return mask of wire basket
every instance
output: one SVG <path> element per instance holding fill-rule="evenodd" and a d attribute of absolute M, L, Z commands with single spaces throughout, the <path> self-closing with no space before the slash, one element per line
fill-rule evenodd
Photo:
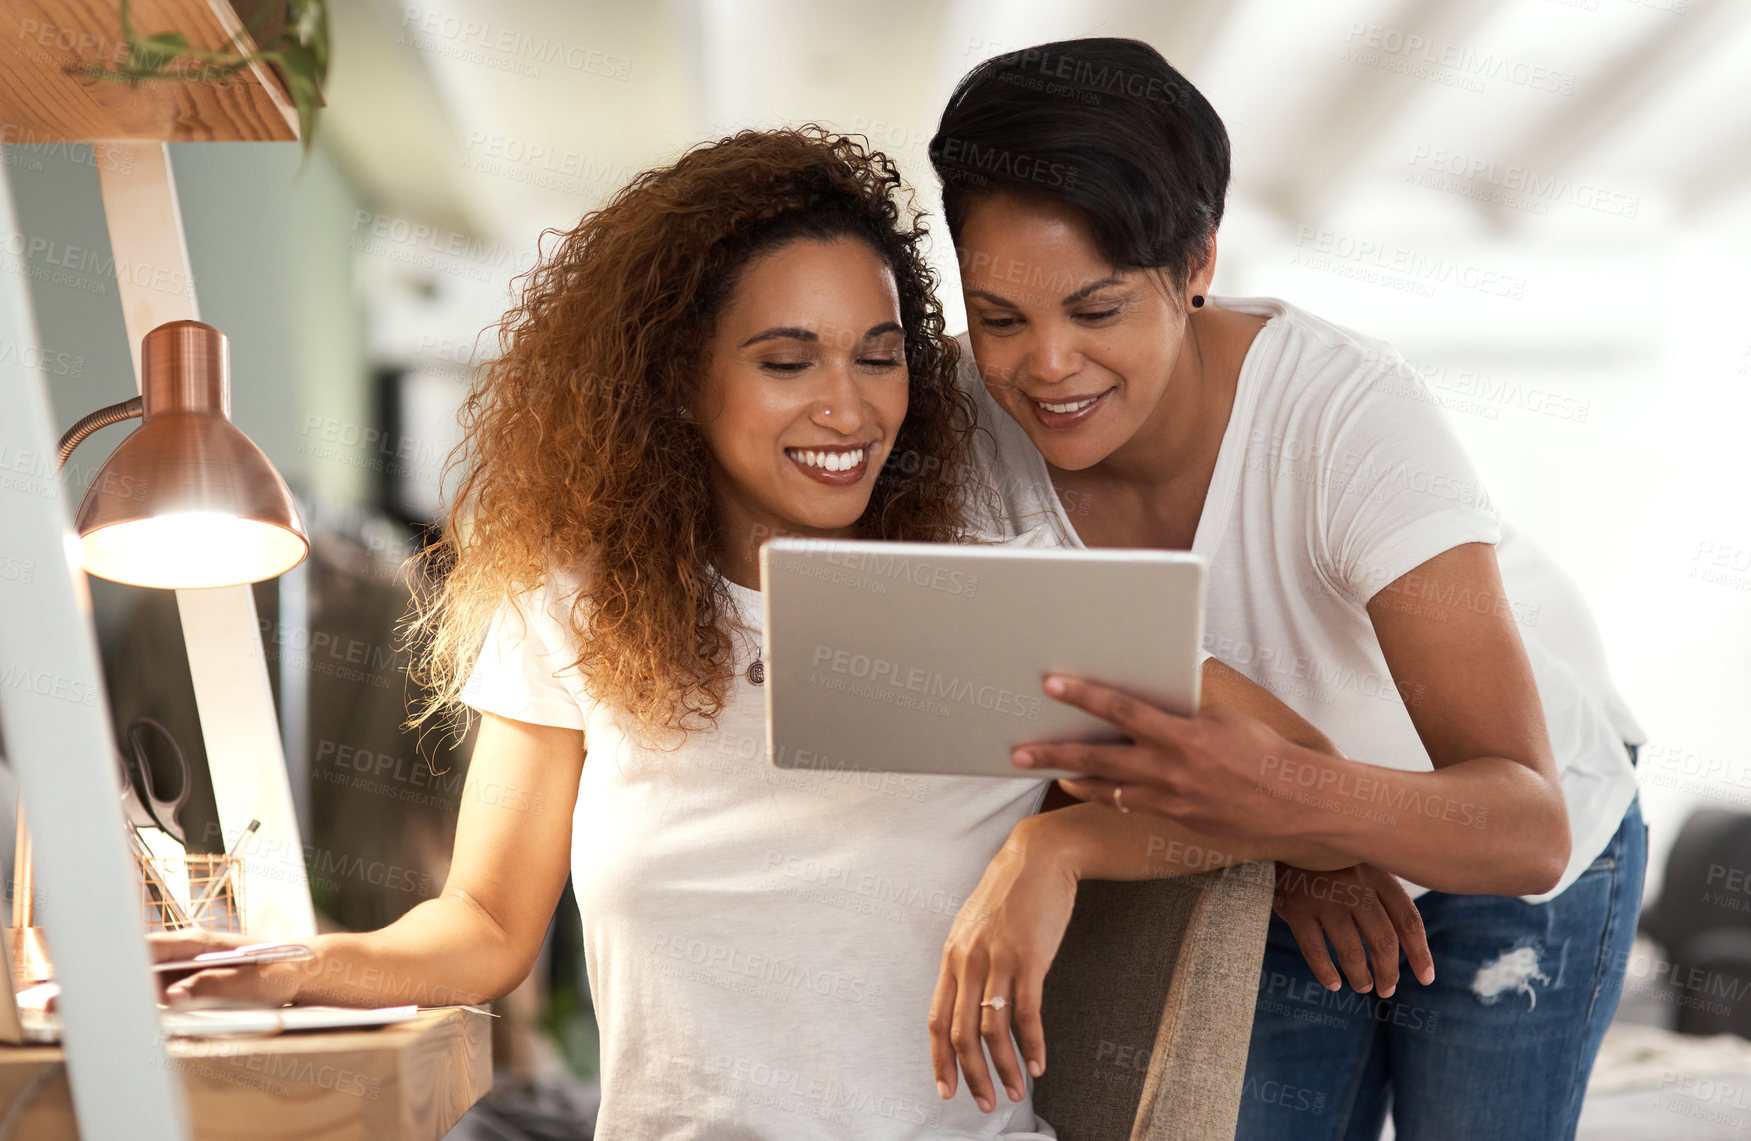
<path fill-rule="evenodd" d="M 178 906 L 194 926 L 206 930 L 241 933 L 244 927 L 243 859 L 217 855 L 189 854 L 181 857 L 151 858 L 140 857 L 142 900 L 148 930 L 179 930 L 191 925 L 175 912 Z"/>

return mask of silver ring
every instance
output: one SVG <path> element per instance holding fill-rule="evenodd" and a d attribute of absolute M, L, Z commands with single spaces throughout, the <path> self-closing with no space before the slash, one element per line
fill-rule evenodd
<path fill-rule="evenodd" d="M 1001 996 L 981 1001 L 981 1007 L 989 1007 L 999 1012 L 1006 1008 L 1009 1004 L 1007 999 Z"/>
<path fill-rule="evenodd" d="M 1122 813 L 1128 814 L 1131 811 L 1122 804 L 1122 784 L 1115 784 L 1113 797 L 1115 807 Z"/>

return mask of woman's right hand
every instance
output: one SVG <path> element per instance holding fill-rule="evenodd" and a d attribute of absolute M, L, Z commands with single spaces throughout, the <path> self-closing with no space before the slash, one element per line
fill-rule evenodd
<path fill-rule="evenodd" d="M 196 999 L 224 999 L 278 1006 L 291 1002 L 297 994 L 301 962 L 283 962 L 268 964 L 213 968 L 160 974 L 163 1002 L 175 1007 Z M 147 936 L 153 962 L 186 960 L 207 952 L 229 950 L 262 942 L 260 938 L 231 933 L 196 930 L 152 932 Z"/>
<path fill-rule="evenodd" d="M 1356 991 L 1390 998 L 1397 986 L 1399 952 L 1402 947 L 1414 976 L 1426 986 L 1434 981 L 1434 966 L 1420 913 L 1396 877 L 1366 863 L 1335 871 L 1311 871 L 1279 862 L 1273 908 L 1288 924 L 1314 975 L 1329 990 L 1339 990 L 1343 982 L 1327 951 L 1327 938 L 1336 950 L 1344 975 Z"/>
<path fill-rule="evenodd" d="M 1079 880 L 1068 858 L 1067 846 L 1053 828 L 1065 818 L 1048 815 L 1024 817 L 989 864 L 978 885 L 961 906 L 946 941 L 927 1022 L 939 1095 L 952 1098 L 957 1082 L 957 1065 L 965 1075 L 966 1085 L 983 1113 L 994 1112 L 997 1101 L 985 1060 L 987 1051 L 1011 1102 L 1022 1099 L 1027 1088 L 1022 1063 L 1035 1078 L 1045 1071 L 1045 1037 L 1040 1017 L 1043 982 L 1069 924 Z M 1016 1060 L 1013 1032 L 1022 1045 L 1021 1063 Z"/>

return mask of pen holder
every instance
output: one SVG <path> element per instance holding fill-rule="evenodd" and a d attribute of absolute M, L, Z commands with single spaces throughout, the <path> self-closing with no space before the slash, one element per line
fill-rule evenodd
<path fill-rule="evenodd" d="M 193 927 L 208 930 L 242 933 L 243 929 L 243 859 L 216 855 L 188 854 L 180 857 L 137 859 L 142 866 L 141 887 L 147 930 L 180 930 L 188 926 L 176 912 L 177 904 L 191 918 Z M 177 898 L 169 902 L 157 885 L 169 885 Z M 186 892 L 175 891 L 186 883 Z M 210 893 L 210 902 L 203 902 Z"/>

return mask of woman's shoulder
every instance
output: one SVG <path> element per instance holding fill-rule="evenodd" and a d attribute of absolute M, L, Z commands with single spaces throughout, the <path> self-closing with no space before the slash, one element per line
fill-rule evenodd
<path fill-rule="evenodd" d="M 1272 373 L 1294 374 L 1300 387 L 1305 388 L 1309 381 L 1322 381 L 1333 388 L 1356 383 L 1365 387 L 1380 377 L 1403 373 L 1414 376 L 1400 351 L 1389 341 L 1363 333 L 1278 298 L 1259 297 L 1251 298 L 1212 298 L 1213 302 L 1224 307 L 1267 317 L 1268 340 L 1263 343 Z"/>
<path fill-rule="evenodd" d="M 560 558 L 550 550 L 540 572 L 508 587 L 500 618 L 513 615 L 526 625 L 533 624 L 545 642 L 555 648 L 571 640 L 578 618 L 588 611 L 591 586 L 594 576 L 587 562 Z"/>
<path fill-rule="evenodd" d="M 1249 365 L 1257 371 L 1255 427 L 1271 436 L 1310 431 L 1324 439 L 1358 431 L 1371 435 L 1404 431 L 1415 434 L 1444 425 L 1443 413 L 1416 370 L 1391 342 L 1356 331 L 1281 300 L 1266 298 L 1240 298 L 1217 303 L 1272 317 Z"/>

